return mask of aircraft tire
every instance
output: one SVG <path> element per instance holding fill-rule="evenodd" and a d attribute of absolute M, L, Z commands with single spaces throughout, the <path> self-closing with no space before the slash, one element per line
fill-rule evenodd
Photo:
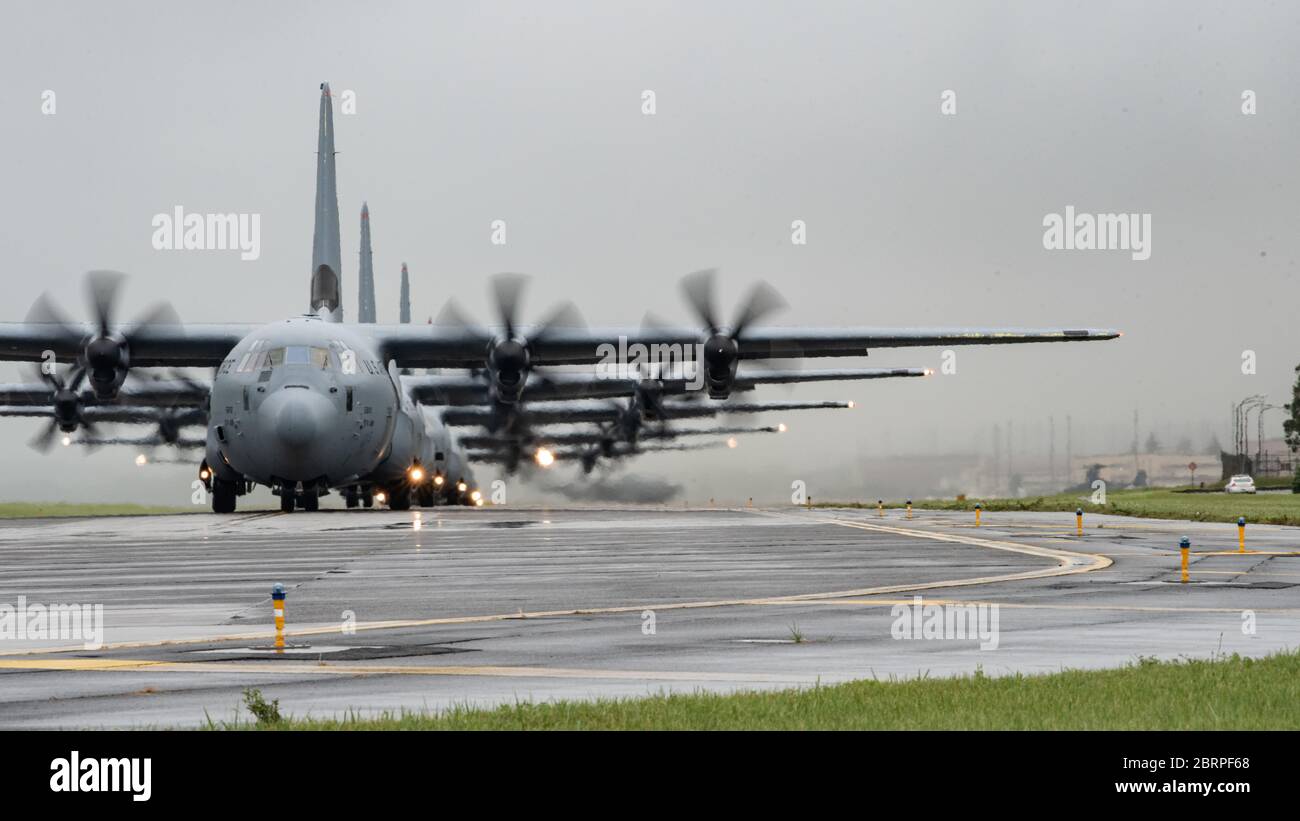
<path fill-rule="evenodd" d="M 214 513 L 233 513 L 236 509 L 236 483 L 222 480 L 214 477 L 212 484 L 212 508 Z"/>

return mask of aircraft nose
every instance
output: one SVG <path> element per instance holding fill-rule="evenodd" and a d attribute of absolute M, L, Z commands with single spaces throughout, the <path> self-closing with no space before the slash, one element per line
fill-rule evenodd
<path fill-rule="evenodd" d="M 300 451 L 306 448 L 326 431 L 334 411 L 328 400 L 316 392 L 308 389 L 283 389 L 270 398 L 262 409 L 269 412 L 271 427 L 278 442 L 289 450 Z"/>

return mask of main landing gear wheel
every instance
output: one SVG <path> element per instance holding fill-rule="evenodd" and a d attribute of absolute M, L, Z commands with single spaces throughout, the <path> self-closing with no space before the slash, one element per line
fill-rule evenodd
<path fill-rule="evenodd" d="M 393 510 L 403 511 L 411 509 L 411 494 L 409 486 L 403 486 L 389 491 L 388 500 L 389 508 Z"/>
<path fill-rule="evenodd" d="M 361 501 L 364 508 L 372 508 L 374 503 L 373 490 L 367 487 L 362 493 L 361 497 Z"/>
<path fill-rule="evenodd" d="M 233 513 L 236 509 L 236 483 L 213 477 L 212 483 L 212 508 L 214 513 Z"/>
<path fill-rule="evenodd" d="M 311 512 L 316 512 L 319 508 L 319 496 L 313 491 L 306 491 L 298 497 L 299 505 L 304 511 Z"/>
<path fill-rule="evenodd" d="M 347 488 L 344 492 L 345 504 L 348 509 L 352 509 L 357 507 L 359 503 L 359 498 L 356 486 Z"/>
<path fill-rule="evenodd" d="M 281 491 L 280 500 L 280 506 L 281 512 L 288 513 L 292 512 L 295 507 L 295 494 L 289 490 L 285 489 Z"/>

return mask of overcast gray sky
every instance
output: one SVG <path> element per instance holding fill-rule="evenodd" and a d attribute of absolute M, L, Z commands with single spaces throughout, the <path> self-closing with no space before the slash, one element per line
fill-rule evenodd
<path fill-rule="evenodd" d="M 486 275 L 507 269 L 536 275 L 527 308 L 534 318 L 558 298 L 573 298 L 591 324 L 638 324 L 645 312 L 685 321 L 676 280 L 690 270 L 718 265 L 729 309 L 753 279 L 768 279 L 792 304 L 777 324 L 1115 326 L 1127 335 L 1114 343 L 959 349 L 957 374 L 889 384 L 821 385 L 767 396 L 858 399 L 854 413 L 790 416 L 791 433 L 722 453 L 658 455 L 635 463 L 649 475 L 684 480 L 694 495 L 780 497 L 796 477 L 879 454 L 986 448 L 994 421 L 1045 431 L 1047 417 L 1073 416 L 1077 450 L 1124 447 L 1136 407 L 1146 429 L 1229 440 L 1229 403 L 1253 392 L 1286 402 L 1300 350 L 1295 327 L 1299 7 L 1289 3 L 1053 2 L 264 3 L 232 1 L 219 4 L 54 2 L 11 5 L 0 30 L 3 318 L 18 321 L 43 289 L 82 312 L 81 275 L 94 267 L 130 272 L 124 315 L 166 297 L 186 321 L 269 321 L 307 308 L 318 83 L 355 92 L 356 114 L 336 114 L 346 309 L 355 310 L 358 215 L 363 199 L 371 206 L 380 321 L 395 321 L 399 263 L 410 263 L 416 319 L 433 316 L 452 293 L 475 315 L 487 316 Z M 33 454 L 25 445 L 35 426 L 6 420 L 0 498 L 186 501 L 190 468 L 134 468 L 130 452 Z M 192 212 L 250 212 L 262 215 L 261 259 L 246 262 L 230 251 L 157 252 L 150 245 L 152 216 L 179 205 Z M 1151 213 L 1152 257 L 1135 262 L 1126 251 L 1045 251 L 1042 218 L 1070 204 L 1082 211 Z M 865 364 L 938 367 L 939 349 L 876 351 Z M 490 244 L 490 222 L 507 221 L 508 244 Z M 793 219 L 807 221 L 807 245 L 791 245 Z M 956 91 L 956 116 L 940 114 L 943 90 Z M 1245 349 L 1257 351 L 1258 374 L 1240 373 Z M 642 91 L 655 91 L 657 113 L 642 114 Z M 56 114 L 42 114 L 42 91 L 56 92 Z M 1255 92 L 1258 113 L 1243 115 L 1241 94 Z M 853 485 L 813 493 L 854 496 Z"/>

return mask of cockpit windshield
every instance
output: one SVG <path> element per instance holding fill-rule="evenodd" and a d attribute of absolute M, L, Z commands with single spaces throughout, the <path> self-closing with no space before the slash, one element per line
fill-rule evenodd
<path fill-rule="evenodd" d="M 263 351 L 251 351 L 241 358 L 236 369 L 239 372 L 251 372 L 271 369 L 284 365 L 314 367 L 320 369 L 330 369 L 336 366 L 328 349 L 314 346 L 287 346 Z"/>
<path fill-rule="evenodd" d="M 288 346 L 283 348 L 273 349 L 268 352 L 269 364 L 272 368 L 281 365 L 309 365 L 324 369 L 330 367 L 330 354 L 327 348 L 301 346 Z"/>

